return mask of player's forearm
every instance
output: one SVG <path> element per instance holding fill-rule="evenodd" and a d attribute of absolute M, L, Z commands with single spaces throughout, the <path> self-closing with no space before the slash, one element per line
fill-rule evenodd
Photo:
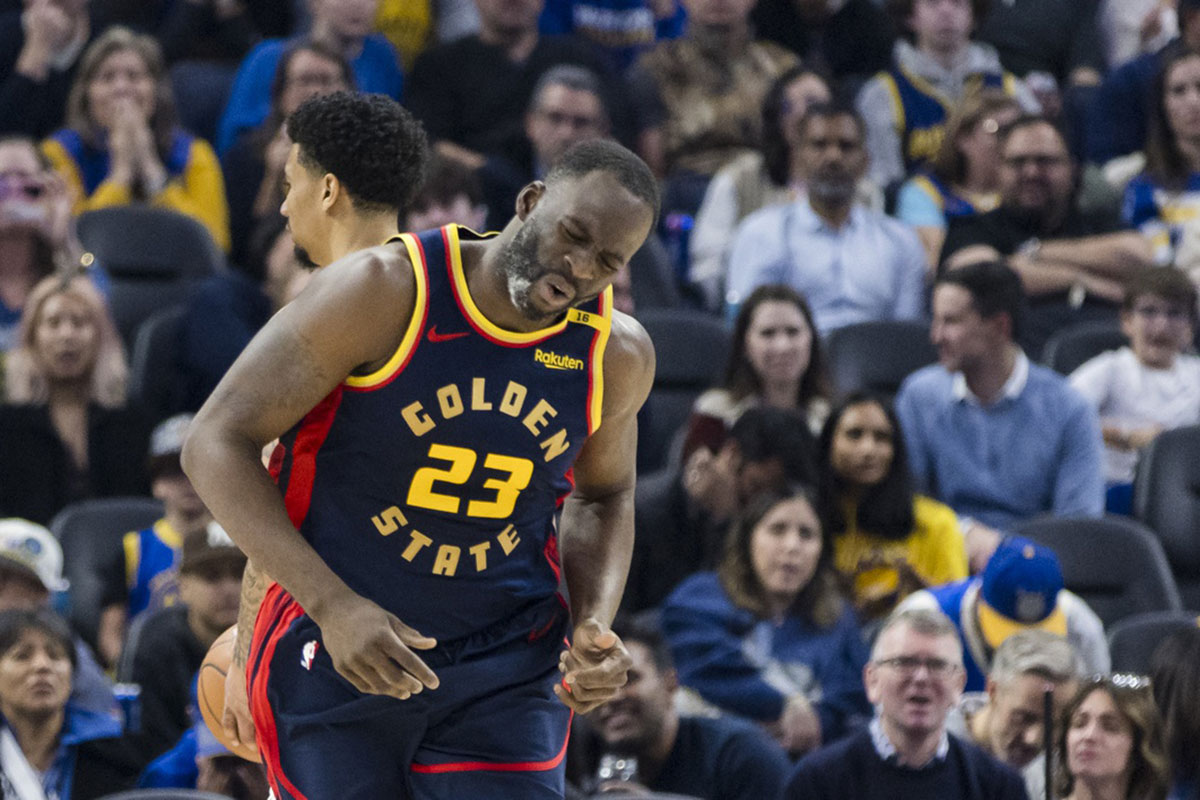
<path fill-rule="evenodd" d="M 203 410 L 196 420 L 182 457 L 183 465 L 196 490 L 216 519 L 258 569 L 270 575 L 321 625 L 321 611 L 334 600 L 350 593 L 350 589 L 336 576 L 291 523 L 280 492 L 261 463 L 261 445 L 224 431 L 203 419 Z"/>
<path fill-rule="evenodd" d="M 233 657 L 233 665 L 243 669 L 248 661 L 253 631 L 259 609 L 271 580 L 267 574 L 258 569 L 252 561 L 248 561 L 244 570 L 241 589 L 238 618 L 238 630 Z"/>
<path fill-rule="evenodd" d="M 561 529 L 561 545 L 563 565 L 573 619 L 576 624 L 590 616 L 609 626 L 616 614 L 622 597 L 632 555 L 634 539 L 634 491 L 630 488 L 595 501 L 571 496 L 564 508 Z"/>

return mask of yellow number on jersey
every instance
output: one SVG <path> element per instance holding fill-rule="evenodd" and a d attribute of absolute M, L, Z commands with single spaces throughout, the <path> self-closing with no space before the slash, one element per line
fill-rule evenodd
<path fill-rule="evenodd" d="M 477 461 L 477 453 L 471 449 L 431 443 L 428 454 L 431 459 L 450 463 L 448 468 L 424 467 L 417 471 L 410 485 L 406 503 L 411 506 L 455 514 L 459 512 L 461 499 L 453 495 L 434 491 L 434 483 L 438 482 L 461 486 L 468 482 Z M 483 468 L 506 473 L 504 478 L 488 478 L 484 483 L 484 488 L 497 491 L 493 500 L 471 500 L 467 506 L 467 516 L 494 519 L 504 519 L 511 515 L 521 491 L 529 485 L 533 471 L 533 463 L 527 459 L 490 453 L 484 459 Z"/>

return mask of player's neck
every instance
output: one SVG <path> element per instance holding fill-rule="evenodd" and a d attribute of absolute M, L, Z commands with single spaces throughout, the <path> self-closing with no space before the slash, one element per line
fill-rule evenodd
<path fill-rule="evenodd" d="M 350 224 L 334 226 L 330 233 L 329 240 L 331 263 L 357 251 L 380 245 L 399 233 L 396 214 L 387 213 L 367 216 L 363 215 L 357 216 Z"/>
<path fill-rule="evenodd" d="M 555 319 L 530 320 L 515 307 L 508 294 L 507 282 L 497 262 L 502 248 L 500 241 L 505 236 L 502 232 L 501 236 L 486 243 L 463 242 L 460 249 L 464 273 L 471 298 L 481 313 L 493 324 L 504 330 L 515 332 L 530 332 L 548 327 L 554 323 Z"/>

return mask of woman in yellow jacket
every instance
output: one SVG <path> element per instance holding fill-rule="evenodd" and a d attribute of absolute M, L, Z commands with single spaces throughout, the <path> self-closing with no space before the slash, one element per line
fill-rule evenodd
<path fill-rule="evenodd" d="M 201 221 L 221 248 L 228 250 L 230 244 L 228 213 L 221 171 L 216 156 L 208 143 L 185 132 L 177 124 L 174 103 L 161 52 L 153 39 L 116 26 L 103 34 L 86 50 L 68 98 L 67 126 L 43 142 L 43 150 L 73 191 L 75 213 L 140 202 L 176 211 Z"/>
<path fill-rule="evenodd" d="M 968 567 L 964 541 L 954 512 L 942 503 L 914 493 L 899 423 L 890 407 L 878 398 L 857 393 L 840 402 L 829 415 L 820 435 L 821 483 L 819 502 L 823 522 L 834 537 L 834 565 L 845 580 L 862 622 L 867 623 L 887 615 L 909 592 L 968 577 Z"/>

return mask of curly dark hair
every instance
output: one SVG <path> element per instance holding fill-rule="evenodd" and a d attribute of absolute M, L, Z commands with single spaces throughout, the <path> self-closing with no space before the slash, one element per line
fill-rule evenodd
<path fill-rule="evenodd" d="M 559 180 L 582 177 L 595 171 L 608 172 L 633 195 L 644 202 L 652 211 L 656 222 L 661 208 L 657 182 L 649 168 L 638 156 L 618 143 L 604 139 L 594 139 L 575 144 L 567 150 L 546 176 L 545 183 L 549 186 Z"/>
<path fill-rule="evenodd" d="M 422 184 L 428 158 L 427 136 L 421 124 L 406 110 L 393 100 L 381 94 L 362 94 L 340 91 L 306 100 L 287 120 L 287 134 L 299 147 L 299 162 L 308 169 L 335 175 L 346 188 L 355 207 L 363 211 L 404 213 Z"/>

